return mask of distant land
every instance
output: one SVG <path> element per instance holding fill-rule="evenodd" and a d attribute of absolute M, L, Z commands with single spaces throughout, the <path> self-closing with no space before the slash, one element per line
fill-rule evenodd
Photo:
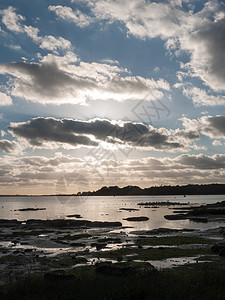
<path fill-rule="evenodd" d="M 56 196 L 115 196 L 138 195 L 155 195 L 153 196 L 162 195 L 218 195 L 225 194 L 225 184 L 216 184 L 191 184 L 179 186 L 180 185 L 174 186 L 157 186 L 146 188 L 140 188 L 139 186 L 135 186 L 129 185 L 121 188 L 117 186 L 105 186 L 100 189 L 96 191 L 80 192 L 76 194 L 61 194 L 39 195 L 18 195 L 20 194 L 14 195 L 0 195 L 0 197 L 4 197 L 8 196 L 15 197 L 25 197 Z"/>
<path fill-rule="evenodd" d="M 143 189 L 138 186 L 133 186 L 129 185 L 121 188 L 117 186 L 105 186 L 100 189 L 96 191 L 79 193 L 76 195 L 87 196 L 108 196 L 143 195 L 198 195 L 210 195 L 210 194 L 214 195 L 225 194 L 225 184 L 204 184 L 200 185 L 196 184 L 187 184 L 189 185 L 178 186 L 180 185 L 174 186 L 156 186 L 147 188 L 143 188 Z"/>

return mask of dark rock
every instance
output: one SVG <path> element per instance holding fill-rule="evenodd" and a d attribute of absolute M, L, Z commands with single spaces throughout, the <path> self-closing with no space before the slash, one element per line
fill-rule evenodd
<path fill-rule="evenodd" d="M 56 228 L 66 228 L 71 227 L 69 228 L 78 227 L 98 228 L 115 227 L 121 227 L 123 223 L 119 222 L 105 222 L 97 221 L 79 220 L 67 220 L 63 219 L 45 220 L 39 220 L 31 219 L 26 221 L 28 225 L 33 225 L 41 227 L 41 226 L 45 227 Z"/>
<path fill-rule="evenodd" d="M 79 214 L 74 214 L 72 215 L 67 215 L 67 217 L 72 218 L 81 218 L 83 217 Z"/>
<path fill-rule="evenodd" d="M 131 221 L 135 222 L 136 221 L 141 221 L 139 222 L 143 221 L 147 221 L 150 219 L 147 217 L 141 216 L 139 217 L 132 217 L 124 218 L 123 220 Z"/>
<path fill-rule="evenodd" d="M 225 244 L 223 243 L 218 243 L 216 244 L 211 247 L 212 252 L 217 253 L 215 254 L 219 254 L 219 252 L 223 249 L 225 249 Z"/>
<path fill-rule="evenodd" d="M 33 211 L 46 210 L 46 208 L 25 208 L 23 209 L 18 209 L 13 211 Z"/>
<path fill-rule="evenodd" d="M 118 262 L 121 262 L 123 260 L 123 256 L 118 256 L 117 259 Z"/>
<path fill-rule="evenodd" d="M 188 216 L 183 214 L 178 214 L 174 215 L 165 215 L 164 218 L 168 220 L 181 220 L 188 219 Z"/>
<path fill-rule="evenodd" d="M 70 243 L 70 246 L 75 247 L 85 247 L 85 244 L 83 243 L 77 243 L 74 242 Z"/>
<path fill-rule="evenodd" d="M 208 221 L 208 219 L 207 218 L 199 217 L 192 217 L 191 216 L 190 221 L 197 222 L 207 223 Z"/>
<path fill-rule="evenodd" d="M 62 281 L 67 280 L 65 281 L 72 280 L 76 279 L 74 275 L 70 274 L 59 273 L 53 272 L 47 272 L 44 274 L 44 278 L 51 281 L 56 281 L 54 280 Z"/>
<path fill-rule="evenodd" d="M 121 208 L 118 210 L 131 211 L 139 211 L 141 209 L 128 208 Z"/>
<path fill-rule="evenodd" d="M 26 253 L 31 252 L 34 250 L 30 248 L 26 249 L 25 248 L 24 252 L 28 252 Z"/>
<path fill-rule="evenodd" d="M 97 252 L 98 251 L 106 247 L 107 245 L 107 243 L 93 243 L 92 242 L 91 247 L 96 247 Z"/>
<path fill-rule="evenodd" d="M 225 257 L 225 247 L 223 248 L 219 251 L 219 256 Z"/>
<path fill-rule="evenodd" d="M 141 275 L 141 276 L 146 275 L 154 274 L 158 274 L 158 272 L 151 264 L 147 263 L 142 264 L 126 263 L 114 263 L 114 264 L 106 262 L 107 263 L 98 263 L 94 266 L 96 266 L 96 272 L 103 274 L 119 276 L 125 276 L 129 275 L 134 274 L 138 276 Z"/>

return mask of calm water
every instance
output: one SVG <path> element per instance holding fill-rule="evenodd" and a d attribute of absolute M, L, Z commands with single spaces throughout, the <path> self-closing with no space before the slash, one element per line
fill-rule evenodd
<path fill-rule="evenodd" d="M 150 208 L 139 207 L 137 204 L 141 202 L 158 202 L 162 201 L 185 202 L 190 202 L 190 204 L 207 204 L 225 200 L 225 195 L 207 195 L 201 196 L 197 195 L 185 196 L 187 197 L 179 196 L 118 196 L 114 197 L 108 196 L 94 197 L 73 197 L 67 196 L 55 197 L 0 197 L 0 219 L 15 219 L 19 220 L 36 219 L 47 219 L 64 218 L 70 214 L 80 214 L 84 219 L 94 221 L 121 221 L 124 226 L 131 226 L 139 230 L 147 230 L 161 227 L 174 228 L 195 228 L 204 229 L 223 225 L 221 222 L 210 222 L 206 224 L 195 223 L 188 220 L 176 221 L 169 221 L 164 218 L 164 214 L 171 214 L 174 210 L 166 207 Z M 149 217 L 149 221 L 145 222 L 129 222 L 122 219 L 132 216 L 145 216 Z M 22 208 L 45 208 L 47 210 L 30 212 L 30 211 L 21 212 L 17 210 Z M 121 211 L 120 208 L 140 208 L 140 211 Z"/>

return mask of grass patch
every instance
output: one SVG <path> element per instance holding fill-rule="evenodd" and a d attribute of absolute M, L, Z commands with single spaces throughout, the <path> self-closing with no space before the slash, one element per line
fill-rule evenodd
<path fill-rule="evenodd" d="M 166 248 L 162 247 L 157 249 L 153 248 L 142 249 L 132 248 L 123 248 L 113 251 L 103 251 L 93 254 L 98 258 L 118 259 L 116 258 L 118 257 L 125 256 L 123 257 L 129 256 L 126 258 L 141 260 L 145 261 L 148 260 L 159 260 L 168 258 L 185 257 L 189 257 L 199 255 L 210 255 L 212 250 L 208 249 L 186 249 L 170 248 Z"/>
<path fill-rule="evenodd" d="M 201 299 L 208 300 L 219 300 L 224 299 L 225 290 L 224 279 L 225 271 L 221 269 L 217 269 L 205 263 L 206 264 L 197 264 L 192 268 L 179 268 L 166 271 L 161 271 L 155 276 L 115 276 L 95 273 L 95 267 L 86 267 L 82 269 L 78 269 L 74 272 L 75 278 L 67 281 L 50 281 L 45 279 L 41 276 L 22 280 L 16 284 L 10 286 L 0 294 L 2 300 L 21 299 L 25 300 L 29 299 L 36 300 L 48 299 L 49 300 L 57 299 L 64 300 L 77 299 L 81 300 L 88 299 L 96 300 L 94 299 L 119 300 L 129 299 L 139 300 L 169 300 L 173 299 L 180 300 L 197 300 Z"/>

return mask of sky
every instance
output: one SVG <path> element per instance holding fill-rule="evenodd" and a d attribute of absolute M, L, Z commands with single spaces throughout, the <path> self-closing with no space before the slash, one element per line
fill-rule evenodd
<path fill-rule="evenodd" d="M 143 0 L 16 0 L 1 0 L 0 7 L 0 194 L 40 194 L 73 193 L 98 189 L 103 186 L 116 185 L 120 186 L 135 185 L 146 187 L 162 185 L 224 183 L 225 173 L 225 2 L 216 0 L 161 0 L 157 1 Z"/>

